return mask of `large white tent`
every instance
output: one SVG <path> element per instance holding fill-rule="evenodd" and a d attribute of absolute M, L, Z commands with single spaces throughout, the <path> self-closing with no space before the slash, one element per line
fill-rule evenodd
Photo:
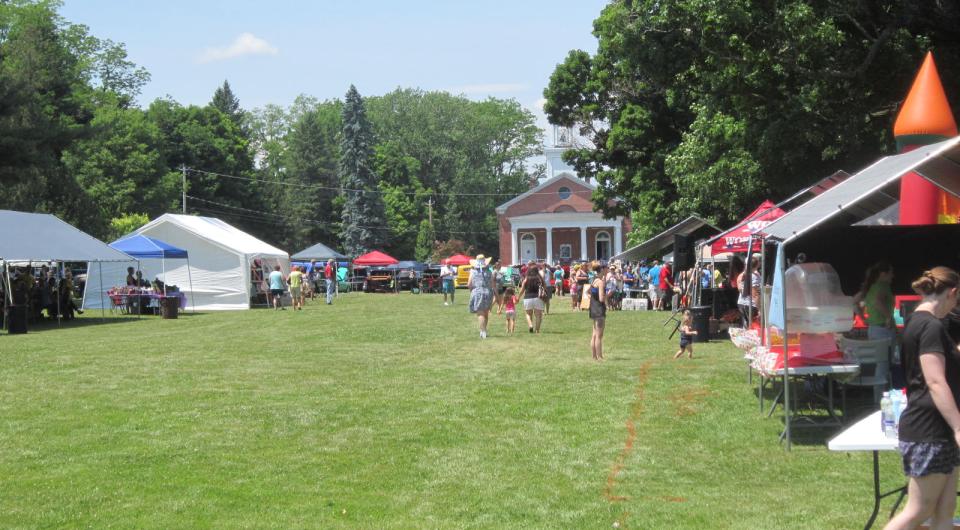
<path fill-rule="evenodd" d="M 188 251 L 190 258 L 189 270 L 186 263 L 173 265 L 168 261 L 166 270 L 162 271 L 161 259 L 145 259 L 140 261 L 144 279 L 150 280 L 162 274 L 166 285 L 176 285 L 187 294 L 193 308 L 200 310 L 216 310 L 249 309 L 251 299 L 264 292 L 266 275 L 278 264 L 286 272 L 289 267 L 289 257 L 287 253 L 260 240 L 216 218 L 174 214 L 165 214 L 133 232 L 152 237 Z M 114 270 L 108 275 L 104 267 L 103 285 L 88 283 L 87 291 L 92 293 L 84 302 L 97 303 L 98 297 L 95 293 L 99 290 L 104 291 L 115 285 L 122 285 L 126 274 L 125 270 Z M 189 287 L 192 279 L 192 292 Z"/>

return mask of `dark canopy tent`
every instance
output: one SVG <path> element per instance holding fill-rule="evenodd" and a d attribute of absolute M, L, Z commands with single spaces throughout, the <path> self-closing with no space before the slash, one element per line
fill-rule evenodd
<path fill-rule="evenodd" d="M 788 248 L 788 257 L 793 258 L 800 252 L 804 253 L 808 262 L 829 262 L 837 271 L 845 294 L 852 295 L 858 291 L 866 270 L 871 265 L 882 259 L 888 260 L 896 271 L 892 286 L 894 292 L 901 294 L 911 293 L 910 283 L 931 267 L 941 264 L 960 271 L 960 248 L 952 242 L 960 241 L 960 225 L 946 225 L 894 226 L 842 226 L 825 228 L 798 238 Z"/>
<path fill-rule="evenodd" d="M 887 226 L 853 226 L 886 210 L 899 200 L 900 178 L 912 171 L 954 196 L 960 196 L 960 136 L 939 143 L 921 147 L 906 153 L 882 158 L 845 180 L 804 203 L 765 228 L 767 243 L 777 245 L 779 255 L 774 268 L 774 284 L 769 313 L 761 305 L 761 310 L 768 315 L 768 323 L 780 327 L 784 335 L 790 331 L 786 323 L 787 293 L 782 288 L 787 261 L 795 258 L 799 252 L 807 253 L 807 262 L 820 261 L 831 263 L 840 276 L 843 291 L 848 294 L 855 292 L 867 266 L 881 258 L 889 259 L 895 266 L 894 293 L 909 292 L 904 285 L 932 265 L 958 266 L 958 257 L 953 244 L 960 232 L 956 225 Z M 786 449 L 791 447 L 790 392 L 788 383 L 789 356 L 784 356 L 784 404 Z"/>
<path fill-rule="evenodd" d="M 615 260 L 636 261 L 649 258 L 660 258 L 674 246 L 674 235 L 680 235 L 687 236 L 697 240 L 709 237 L 719 233 L 720 229 L 708 222 L 696 216 L 691 216 L 640 244 L 630 248 L 619 254 L 612 257 L 611 261 Z"/>
<path fill-rule="evenodd" d="M 300 261 L 321 260 L 325 261 L 332 258 L 338 261 L 342 261 L 347 259 L 347 256 L 340 253 L 321 243 L 317 243 L 291 256 L 292 260 Z"/>
<path fill-rule="evenodd" d="M 425 268 L 425 264 L 419 262 L 413 261 L 399 261 L 398 263 L 385 267 L 386 269 L 393 270 L 414 270 L 418 272 L 422 272 Z"/>

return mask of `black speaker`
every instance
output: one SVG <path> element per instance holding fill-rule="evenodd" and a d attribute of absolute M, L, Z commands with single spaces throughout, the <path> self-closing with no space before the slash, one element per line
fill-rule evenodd
<path fill-rule="evenodd" d="M 674 255 L 674 271 L 679 271 L 689 269 L 693 267 L 695 263 L 694 254 L 694 241 L 692 237 L 685 235 L 675 234 L 673 251 Z"/>

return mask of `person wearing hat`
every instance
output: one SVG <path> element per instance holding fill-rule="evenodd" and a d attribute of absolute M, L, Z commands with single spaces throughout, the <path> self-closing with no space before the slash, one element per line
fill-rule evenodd
<path fill-rule="evenodd" d="M 468 306 L 470 312 L 477 315 L 480 331 L 480 338 L 484 340 L 487 336 L 487 327 L 490 311 L 493 301 L 493 274 L 487 266 L 487 259 L 483 254 L 479 254 L 471 263 L 472 267 L 467 286 L 472 290 Z"/>

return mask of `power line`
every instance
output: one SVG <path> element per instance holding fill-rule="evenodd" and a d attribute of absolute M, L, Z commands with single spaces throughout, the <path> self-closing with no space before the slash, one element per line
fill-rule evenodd
<path fill-rule="evenodd" d="M 189 195 L 185 196 L 192 200 L 213 205 L 215 207 L 203 206 L 193 206 L 194 210 L 200 209 L 219 214 L 224 214 L 246 219 L 269 222 L 275 226 L 279 226 L 281 221 L 285 220 L 312 224 L 327 227 L 339 228 L 341 223 L 310 219 L 246 208 L 204 199 Z M 386 230 L 396 234 L 418 233 L 419 229 L 414 227 L 398 232 L 387 226 L 359 226 L 359 228 L 381 230 Z M 445 233 L 461 235 L 488 235 L 497 233 L 497 229 L 488 231 L 447 231 Z M 268 216 L 276 219 L 266 219 L 262 216 Z"/>
<path fill-rule="evenodd" d="M 365 190 L 290 182 L 275 181 L 250 177 L 244 177 L 190 168 L 186 168 L 189 172 L 225 178 L 283 186 L 297 187 L 309 189 L 317 189 L 341 192 L 364 193 L 385 195 L 387 192 L 380 190 Z M 526 192 L 510 193 L 465 193 L 443 192 L 433 192 L 429 195 L 445 196 L 484 197 L 515 197 Z M 592 190 L 570 190 L 570 194 L 588 195 L 592 196 Z M 527 195 L 556 195 L 558 192 L 532 192 Z M 402 195 L 416 196 L 419 192 L 412 192 L 402 191 Z"/>

